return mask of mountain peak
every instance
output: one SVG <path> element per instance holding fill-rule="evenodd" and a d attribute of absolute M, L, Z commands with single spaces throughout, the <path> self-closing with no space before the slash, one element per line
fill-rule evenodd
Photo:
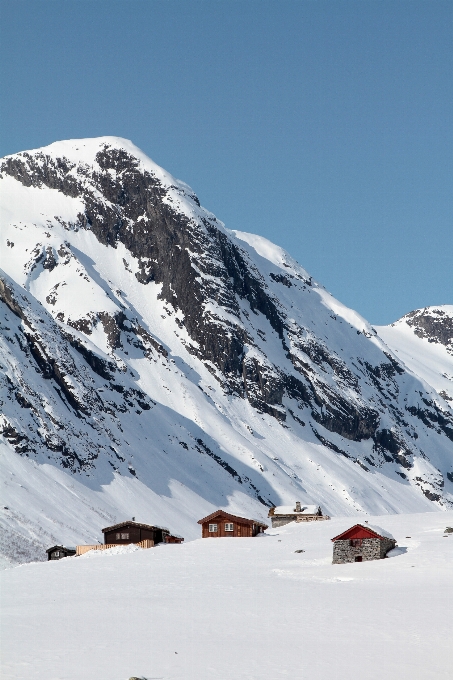
<path fill-rule="evenodd" d="M 158 514 L 157 522 L 190 536 L 189 516 L 203 516 L 219 506 L 237 514 L 264 515 L 266 506 L 300 502 L 320 504 L 329 515 L 443 508 L 453 503 L 453 413 L 434 386 L 418 376 L 360 315 L 338 302 L 284 250 L 260 236 L 229 230 L 201 205 L 191 189 L 158 166 L 127 140 L 105 137 L 89 140 L 71 140 L 7 157 L 1 162 L 2 232 L 5 276 L 2 289 L 4 394 L 3 436 L 14 455 L 35 461 L 43 475 L 49 465 L 74 477 L 90 493 L 103 489 L 103 511 L 114 521 L 120 507 L 135 516 L 132 498 L 140 493 Z M 73 498 L 68 506 L 79 507 Z"/>

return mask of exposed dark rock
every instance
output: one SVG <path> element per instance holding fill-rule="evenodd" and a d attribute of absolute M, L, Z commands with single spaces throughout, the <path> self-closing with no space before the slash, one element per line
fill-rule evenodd
<path fill-rule="evenodd" d="M 279 274 L 270 273 L 269 276 L 276 282 L 281 283 L 287 287 L 289 288 L 292 287 L 292 283 L 289 277 Z"/>
<path fill-rule="evenodd" d="M 145 286 L 153 281 L 161 286 L 161 297 L 178 315 L 176 323 L 189 334 L 186 350 L 200 358 L 227 393 L 246 398 L 257 411 L 270 414 L 284 424 L 288 400 L 295 400 L 300 409 L 308 408 L 314 421 L 329 431 L 353 441 L 372 439 L 380 461 L 394 461 L 407 470 L 413 465 L 405 433 L 413 440 L 418 436 L 399 405 L 399 377 L 406 371 L 390 353 L 379 363 L 357 357 L 354 373 L 339 353 L 331 350 L 313 331 L 298 326 L 287 318 L 283 307 L 262 274 L 252 264 L 247 253 L 232 240 L 213 217 L 191 218 L 174 208 L 169 190 L 154 174 L 143 169 L 138 160 L 124 150 L 104 144 L 92 168 L 40 152 L 19 154 L 3 161 L 1 171 L 12 176 L 26 186 L 47 186 L 84 202 L 76 224 L 63 224 L 65 229 L 90 229 L 101 244 L 115 249 L 122 242 L 131 255 L 122 263 L 128 272 L 137 271 L 136 279 Z M 54 382 L 60 396 L 81 416 L 94 412 L 97 397 L 81 398 L 65 379 L 71 372 L 71 365 L 53 357 L 38 331 L 27 320 L 18 301 L 0 281 L 0 298 L 25 324 L 16 337 L 24 353 L 33 357 L 37 370 Z M 168 358 L 168 350 L 136 319 L 129 319 L 124 312 L 99 314 L 77 319 L 66 318 L 66 323 L 87 335 L 101 322 L 112 353 L 137 351 L 152 360 Z M 453 323 L 441 310 L 412 312 L 404 318 L 418 336 L 452 347 Z M 453 419 L 434 402 L 422 398 L 419 405 L 405 408 L 433 431 L 442 432 L 453 441 Z M 39 264 L 50 271 L 73 257 L 70 246 L 64 242 L 56 251 L 39 243 L 30 255 L 29 272 Z M 130 408 L 151 409 L 148 399 L 111 382 L 116 401 L 102 400 L 102 406 L 108 413 L 127 412 Z M 74 337 L 66 339 L 98 376 L 110 382 L 122 364 L 103 360 Z M 270 273 L 271 280 L 289 289 L 301 282 L 312 287 L 312 281 L 289 273 Z M 283 360 L 274 366 L 257 348 L 270 339 L 277 341 Z M 251 338 L 243 317 L 254 327 L 254 317 L 269 324 L 266 333 L 259 328 Z M 394 428 L 382 428 L 380 412 L 390 413 Z M 237 473 L 216 455 L 201 447 L 234 477 Z M 322 437 L 314 430 L 320 442 L 344 456 L 349 455 Z M 58 283 L 46 298 L 49 305 L 57 304 Z M 368 402 L 363 395 L 371 383 L 378 398 Z M 196 195 L 184 193 L 195 206 L 200 206 Z M 304 422 L 288 407 L 293 418 L 303 426 Z"/>
<path fill-rule="evenodd" d="M 407 324 L 413 328 L 416 335 L 421 338 L 427 338 L 429 342 L 441 343 L 448 349 L 453 350 L 453 319 L 441 309 L 431 308 L 425 308 L 420 310 L 416 310 L 408 314 L 403 318 Z"/>
<path fill-rule="evenodd" d="M 116 370 L 116 364 L 112 361 L 108 361 L 96 354 L 91 350 L 80 340 L 76 337 L 62 331 L 62 335 L 68 339 L 72 347 L 77 350 L 96 373 L 107 380 L 111 380 Z"/>
<path fill-rule="evenodd" d="M 351 456 L 332 442 L 323 437 L 316 429 L 312 427 L 311 429 L 316 437 L 323 445 L 337 453 L 342 455 L 347 458 L 351 458 Z"/>
<path fill-rule="evenodd" d="M 217 463 L 237 481 L 242 484 L 243 483 L 242 479 L 235 469 L 234 469 L 225 461 L 221 457 L 216 454 L 204 443 L 202 439 L 198 438 L 197 437 L 196 441 L 198 445 L 196 448 L 200 453 L 204 453 L 211 457 Z"/>

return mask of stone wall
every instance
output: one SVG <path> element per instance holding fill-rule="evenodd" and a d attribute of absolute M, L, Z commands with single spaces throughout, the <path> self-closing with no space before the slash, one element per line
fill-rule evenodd
<path fill-rule="evenodd" d="M 381 542 L 381 553 L 380 555 L 381 559 L 385 557 L 389 551 L 393 549 L 396 545 L 396 541 L 394 539 L 384 538 Z"/>
<path fill-rule="evenodd" d="M 277 516 L 271 516 L 272 528 L 275 528 L 283 526 L 291 522 L 306 522 L 315 521 L 330 520 L 330 516 L 310 515 L 279 515 Z"/>
<path fill-rule="evenodd" d="M 333 553 L 333 563 L 336 564 L 354 562 L 356 557 L 362 556 L 362 561 L 376 560 L 384 558 L 388 551 L 395 547 L 397 541 L 387 538 L 382 539 L 376 538 L 369 538 L 367 539 L 362 539 L 361 545 L 353 546 L 350 545 L 350 540 L 338 540 L 334 542 Z"/>

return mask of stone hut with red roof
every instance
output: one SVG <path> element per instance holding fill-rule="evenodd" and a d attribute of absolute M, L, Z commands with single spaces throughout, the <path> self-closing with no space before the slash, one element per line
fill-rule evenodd
<path fill-rule="evenodd" d="M 357 524 L 332 539 L 333 543 L 333 564 L 339 564 L 353 562 L 360 562 L 385 558 L 388 552 L 396 546 L 396 541 L 392 535 L 382 528 L 365 523 L 365 525 Z"/>

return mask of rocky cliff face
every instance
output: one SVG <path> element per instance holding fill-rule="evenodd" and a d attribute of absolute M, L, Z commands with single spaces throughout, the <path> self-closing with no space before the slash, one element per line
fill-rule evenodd
<path fill-rule="evenodd" d="M 401 321 L 404 321 L 407 325 L 413 329 L 414 334 L 421 338 L 425 338 L 431 343 L 439 343 L 445 346 L 448 352 L 453 355 L 453 314 L 448 310 L 441 307 L 429 307 L 413 311 L 403 317 Z"/>
<path fill-rule="evenodd" d="M 288 493 L 287 477 L 310 495 L 296 471 L 315 466 L 315 451 L 334 461 L 341 457 L 351 478 L 379 473 L 397 482 L 404 495 L 409 485 L 414 493 L 441 505 L 453 500 L 444 483 L 452 467 L 453 421 L 451 409 L 415 377 L 360 316 L 338 303 L 286 253 L 261 237 L 229 230 L 202 206 L 191 189 L 167 174 L 126 140 L 103 138 L 66 142 L 4 158 L 0 170 L 4 186 L 4 219 L 5 277 L 0 291 L 4 309 L 4 349 L 5 365 L 3 436 L 18 453 L 64 466 L 78 474 L 93 474 L 108 462 L 115 474 L 138 475 L 128 451 L 141 449 L 155 413 L 165 440 L 175 442 L 174 424 L 162 427 L 163 405 L 187 419 L 186 434 L 177 445 L 208 457 L 251 496 L 269 505 Z M 407 320 L 417 331 L 449 346 L 451 331 L 435 317 L 413 312 Z M 282 456 L 279 433 L 285 434 L 289 458 L 270 465 Z M 350 500 L 339 503 L 352 508 L 356 500 L 349 490 Z"/>

